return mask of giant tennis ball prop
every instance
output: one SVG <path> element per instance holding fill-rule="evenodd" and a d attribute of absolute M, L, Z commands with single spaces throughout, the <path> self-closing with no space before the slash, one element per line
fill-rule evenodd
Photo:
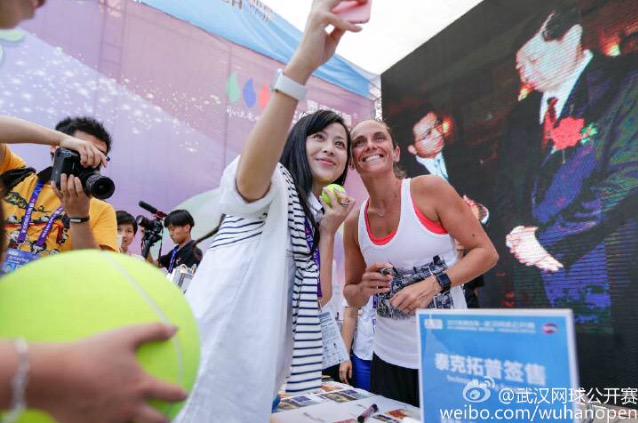
<path fill-rule="evenodd" d="M 178 385 L 190 392 L 196 378 L 200 355 L 200 345 L 197 324 L 188 305 L 179 289 L 166 278 L 162 272 L 146 263 L 123 254 L 109 253 L 96 250 L 84 250 L 57 255 L 36 261 L 0 279 L 0 339 L 24 337 L 29 343 L 50 342 L 56 343 L 80 340 L 99 333 L 135 324 L 161 322 L 176 326 L 180 329 L 170 341 L 143 345 L 138 351 L 138 358 L 145 371 L 159 379 Z M 19 423 L 50 423 L 54 420 L 43 413 L 28 410 L 20 419 Z M 177 415 L 183 404 L 173 404 L 154 402 L 155 407 L 171 418 Z"/>
<path fill-rule="evenodd" d="M 332 207 L 331 200 L 330 198 L 325 191 L 329 190 L 336 194 L 337 193 L 341 193 L 345 195 L 346 193 L 344 187 L 338 184 L 330 184 L 325 187 L 324 190 L 321 195 L 321 198 L 325 204 L 326 204 L 330 207 Z"/>

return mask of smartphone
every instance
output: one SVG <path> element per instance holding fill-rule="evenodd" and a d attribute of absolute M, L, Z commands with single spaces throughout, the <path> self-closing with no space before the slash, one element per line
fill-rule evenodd
<path fill-rule="evenodd" d="M 365 4 L 360 4 L 356 1 L 342 1 L 332 10 L 337 16 L 349 22 L 356 24 L 361 24 L 366 23 L 370 20 L 372 0 L 368 0 Z"/>

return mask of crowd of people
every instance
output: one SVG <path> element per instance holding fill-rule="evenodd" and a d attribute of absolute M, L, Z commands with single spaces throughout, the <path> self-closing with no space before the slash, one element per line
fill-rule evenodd
<path fill-rule="evenodd" d="M 340 370 L 343 379 L 395 400 L 418 406 L 416 310 L 422 308 L 466 308 L 462 286 L 490 269 L 499 257 L 469 205 L 444 178 L 431 175 L 407 179 L 397 172 L 400 150 L 387 124 L 369 119 L 350 128 L 336 112 L 322 110 L 306 115 L 293 124 L 294 112 L 305 94 L 305 84 L 316 69 L 332 57 L 343 34 L 362 30 L 331 12 L 340 0 L 314 0 L 301 44 L 273 85 L 272 98 L 248 137 L 241 155 L 226 168 L 221 180 L 219 206 L 224 216 L 204 256 L 191 237 L 194 219 L 187 210 L 173 210 L 163 221 L 176 247 L 158 258 L 137 256 L 172 272 L 177 266 L 198 267 L 186 296 L 201 329 L 202 355 L 198 379 L 177 421 L 267 422 L 282 385 L 289 394 L 317 389 L 321 384 L 323 348 L 319 313 L 332 296 L 334 243 L 339 226 L 345 225 L 346 276 L 344 294 L 348 304 L 344 332 L 347 346 L 353 348 L 353 367 L 344 362 Z M 64 173 L 58 183 L 52 183 L 52 168 L 36 172 L 11 150 L 10 144 L 33 143 L 49 147 L 52 158 L 59 147 L 77 152 L 82 167 L 96 169 L 107 166 L 113 140 L 101 123 L 90 117 L 66 118 L 52 130 L 12 117 L 0 117 L 0 172 L 4 188 L 4 228 L 8 242 L 5 266 L 10 271 L 42 257 L 77 249 L 95 248 L 134 256 L 131 247 L 140 227 L 132 214 L 86 194 L 81 178 Z M 143 343 L 166 340 L 178 329 L 158 324 L 123 329 L 71 344 L 26 346 L 22 341 L 0 343 L 0 406 L 16 415 L 26 406 L 45 410 L 60 422 L 161 422 L 167 419 L 146 403 L 151 400 L 182 401 L 188 393 L 147 376 L 135 360 L 135 350 Z M 10 0 L 0 3 L 0 24 L 7 29 L 32 15 L 45 0 Z M 357 207 L 353 198 L 325 187 L 345 182 L 349 169 L 354 169 L 362 178 L 370 198 Z M 25 359 L 28 363 L 28 389 L 16 382 L 25 379 Z"/>

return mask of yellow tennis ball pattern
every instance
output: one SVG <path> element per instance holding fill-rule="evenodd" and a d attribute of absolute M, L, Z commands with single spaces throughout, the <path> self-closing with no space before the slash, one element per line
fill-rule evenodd
<path fill-rule="evenodd" d="M 331 201 L 330 197 L 326 194 L 325 190 L 329 190 L 335 193 L 340 192 L 338 193 L 346 194 L 344 187 L 338 184 L 330 184 L 324 188 L 324 192 L 322 192 L 321 197 L 321 198 L 328 206 L 332 207 Z"/>
<path fill-rule="evenodd" d="M 21 337 L 32 343 L 56 343 L 77 341 L 99 333 L 137 324 L 160 322 L 179 327 L 177 334 L 169 341 L 144 345 L 138 350 L 138 359 L 146 372 L 157 378 L 180 386 L 190 392 L 198 371 L 200 352 L 200 342 L 196 321 L 181 291 L 157 269 L 146 263 L 123 254 L 109 253 L 96 250 L 85 250 L 66 253 L 38 260 L 0 279 L 0 339 L 13 339 Z M 19 423 L 50 423 L 54 420 L 43 413 L 29 410 L 19 419 Z M 183 405 L 153 402 L 153 406 L 170 418 L 175 417 Z"/>

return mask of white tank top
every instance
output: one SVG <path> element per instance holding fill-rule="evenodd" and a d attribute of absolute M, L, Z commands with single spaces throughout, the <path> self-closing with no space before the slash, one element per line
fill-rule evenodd
<path fill-rule="evenodd" d="M 391 263 L 395 269 L 391 292 L 385 295 L 376 297 L 377 321 L 374 339 L 374 353 L 385 362 L 407 368 L 415 369 L 419 368 L 418 345 L 416 319 L 415 315 L 407 315 L 391 307 L 389 303 L 394 294 L 404 287 L 422 280 L 433 272 L 438 273 L 454 265 L 458 259 L 458 255 L 453 238 L 437 223 L 431 221 L 418 210 L 412 199 L 410 189 L 411 179 L 403 179 L 401 190 L 401 212 L 398 227 L 395 233 L 383 239 L 371 239 L 367 219 L 367 210 L 369 200 L 362 204 L 358 224 L 358 238 L 361 251 L 367 267 L 376 263 Z M 448 294 L 437 296 L 431 307 L 442 308 L 467 308 L 461 285 L 452 288 Z"/>

